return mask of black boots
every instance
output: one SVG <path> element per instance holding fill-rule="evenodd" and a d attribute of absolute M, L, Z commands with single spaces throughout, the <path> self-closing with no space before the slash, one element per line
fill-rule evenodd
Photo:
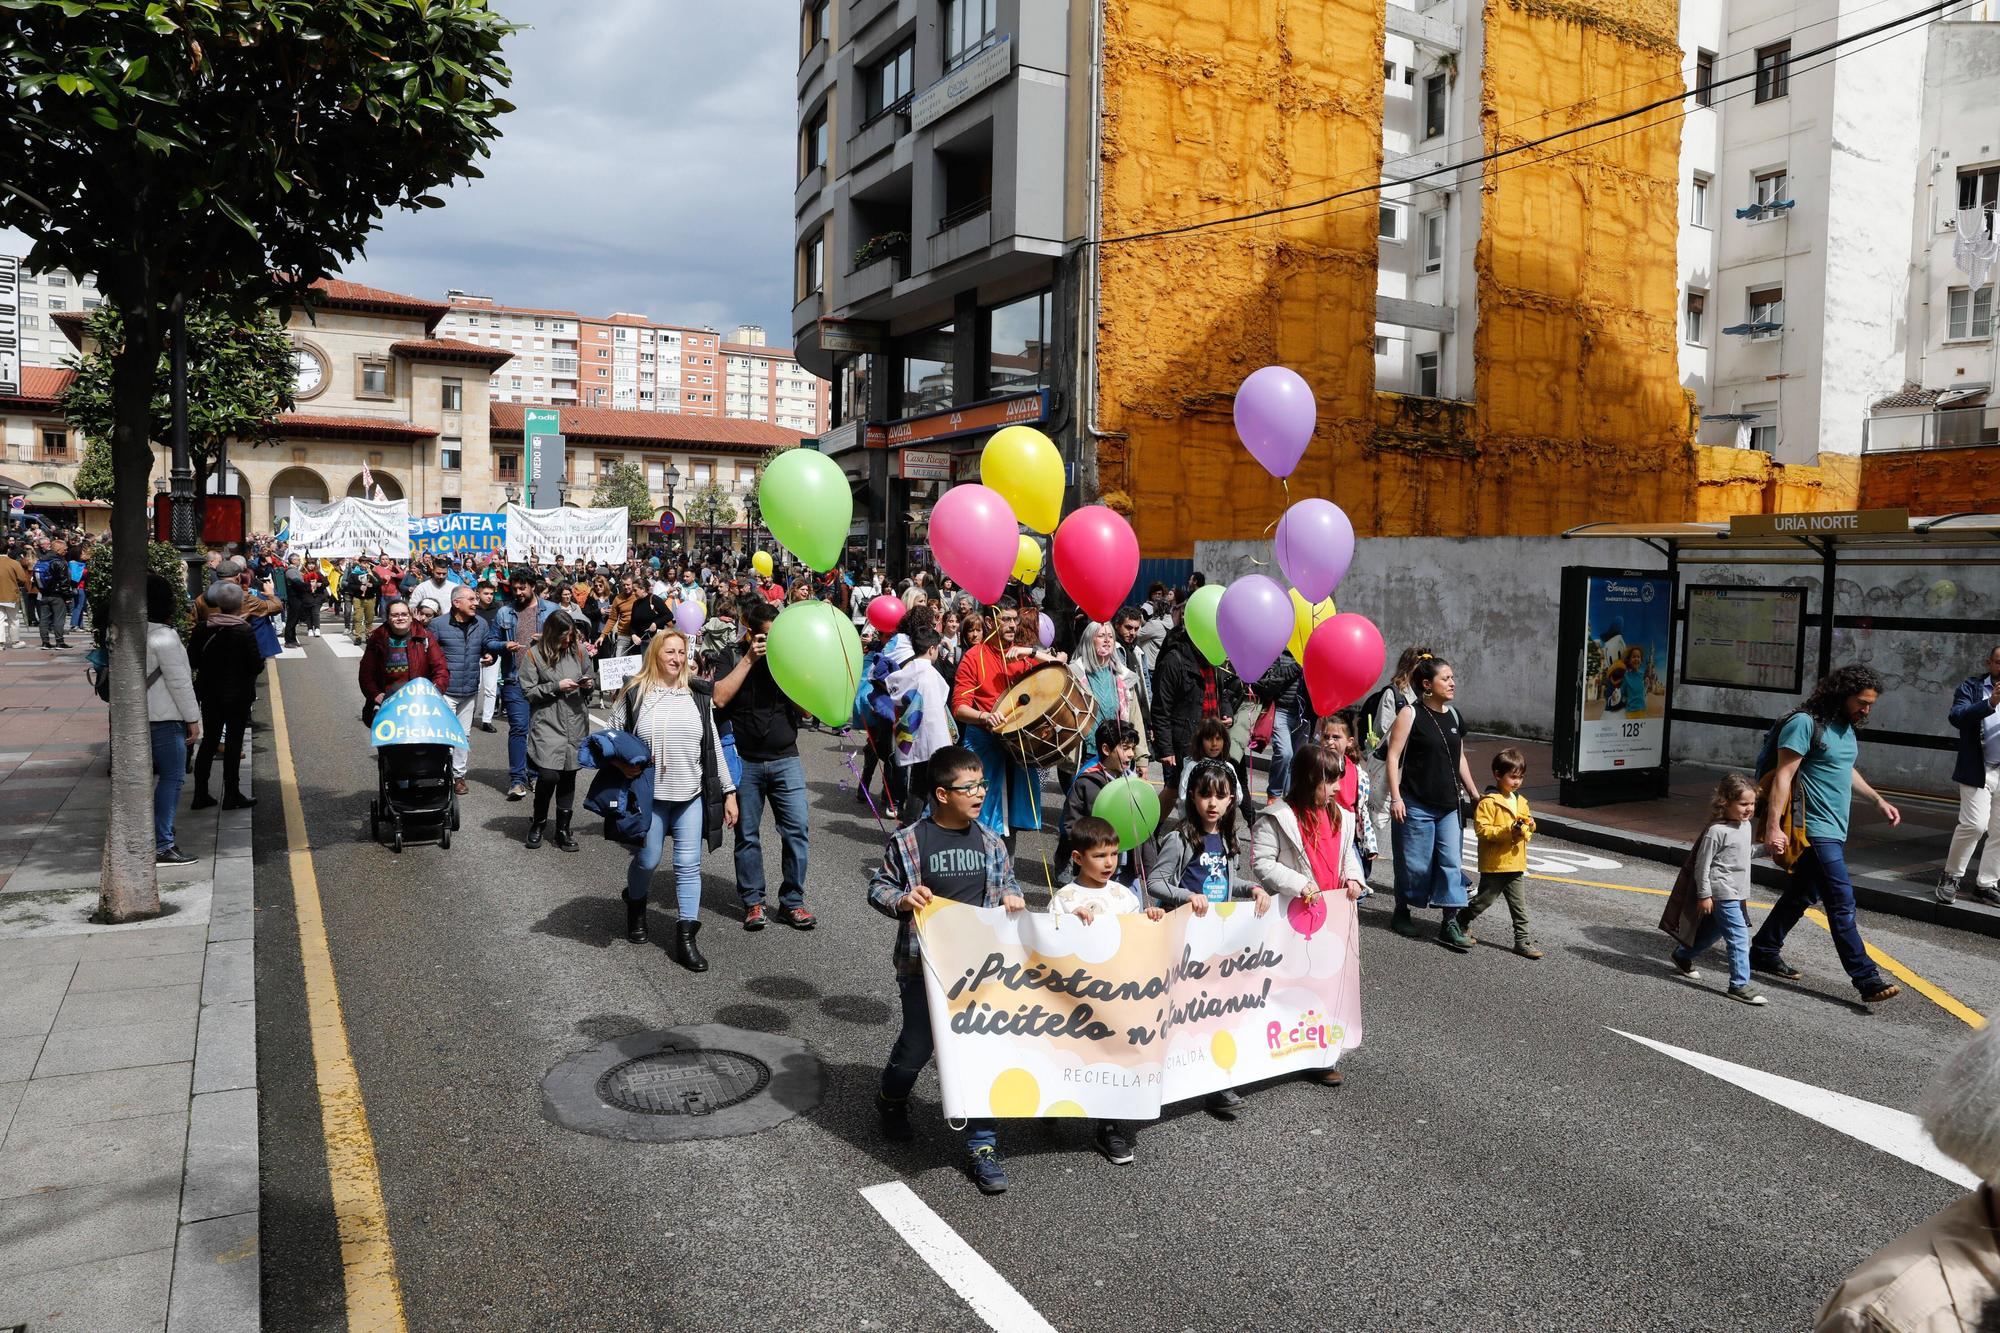
<path fill-rule="evenodd" d="M 696 945 L 696 938 L 701 928 L 701 921 L 677 921 L 674 948 L 674 955 L 677 961 L 692 972 L 705 972 L 709 964 Z"/>
<path fill-rule="evenodd" d="M 547 822 L 544 818 L 531 821 L 524 845 L 528 849 L 538 849 L 542 846 Z"/>
<path fill-rule="evenodd" d="M 553 842 L 563 852 L 576 852 L 580 850 L 580 845 L 571 833 L 571 811 L 557 811 Z"/>
<path fill-rule="evenodd" d="M 189 808 L 196 810 L 215 807 L 218 803 L 215 797 L 211 795 L 209 791 L 205 785 L 197 785 Z"/>
<path fill-rule="evenodd" d="M 232 790 L 224 794 L 221 807 L 226 810 L 253 808 L 256 803 L 255 799 L 244 795 L 239 791 Z"/>
<path fill-rule="evenodd" d="M 645 921 L 647 910 L 647 900 L 633 900 L 628 897 L 623 899 L 626 911 L 626 938 L 632 943 L 645 943 L 647 939 Z"/>

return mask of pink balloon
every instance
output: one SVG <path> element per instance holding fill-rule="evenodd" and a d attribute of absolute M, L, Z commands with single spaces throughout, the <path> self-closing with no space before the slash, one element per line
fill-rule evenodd
<path fill-rule="evenodd" d="M 1297 897 L 1291 899 L 1287 908 L 1288 921 L 1297 932 L 1308 940 L 1324 925 L 1327 916 L 1326 895 L 1323 891 L 1310 904 Z"/>
<path fill-rule="evenodd" d="M 1260 464 L 1275 477 L 1286 478 L 1295 470 L 1314 432 L 1317 408 L 1310 388 L 1296 372 L 1282 366 L 1268 366 L 1251 373 L 1238 389 L 1234 403 L 1234 423 L 1240 439 Z"/>
<path fill-rule="evenodd" d="M 1039 613 L 1038 633 L 1039 641 L 1042 647 L 1048 648 L 1053 646 L 1055 637 L 1055 624 L 1046 613 Z"/>
<path fill-rule="evenodd" d="M 1289 599 L 1279 583 L 1262 574 L 1251 574 L 1237 580 L 1224 591 L 1217 609 L 1217 628 L 1223 647 L 1238 674 L 1247 682 L 1257 680 L 1283 653 L 1295 628 L 1295 615 Z"/>
<path fill-rule="evenodd" d="M 1003 595 L 1018 553 L 1018 522 L 1008 502 L 997 492 L 981 484 L 971 483 L 953 486 L 933 505 L 929 528 L 932 550 L 941 570 L 983 603 L 992 604 Z"/>
<path fill-rule="evenodd" d="M 1293 587 L 1312 605 L 1330 597 L 1350 566 L 1354 553 L 1355 537 L 1350 520 L 1338 506 L 1322 498 L 1308 498 L 1293 504 L 1281 518 L 1275 534 L 1274 547 L 1277 563 Z"/>
<path fill-rule="evenodd" d="M 867 602 L 865 614 L 869 624 L 885 636 L 894 634 L 906 614 L 905 604 L 893 594 L 881 594 Z"/>
<path fill-rule="evenodd" d="M 1055 571 L 1066 593 L 1095 621 L 1109 622 L 1130 593 L 1138 575 L 1139 547 L 1135 533 L 1124 518 L 1101 504 L 1079 508 L 1063 519 L 1052 540 Z"/>
<path fill-rule="evenodd" d="M 1323 622 L 1313 631 L 1306 644 L 1304 675 L 1314 711 L 1322 716 L 1333 713 L 1361 699 L 1382 675 L 1387 653 L 1380 631 L 1365 617 L 1352 613 L 1340 613 Z"/>

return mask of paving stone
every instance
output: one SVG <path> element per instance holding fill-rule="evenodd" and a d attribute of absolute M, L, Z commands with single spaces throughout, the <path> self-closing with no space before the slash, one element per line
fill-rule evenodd
<path fill-rule="evenodd" d="M 198 1025 L 193 1091 L 198 1094 L 237 1088 L 255 1088 L 257 1084 L 255 1036 L 256 1008 L 254 1000 L 203 1006 Z"/>
<path fill-rule="evenodd" d="M 180 1217 L 184 1224 L 257 1211 L 259 1205 L 257 1091 L 251 1087 L 195 1095 L 190 1110 Z"/>
<path fill-rule="evenodd" d="M 214 941 L 209 945 L 201 990 L 201 1003 L 216 1004 L 251 1000 L 255 998 L 253 939 Z"/>
<path fill-rule="evenodd" d="M 11 1131 L 0 1151 L 0 1199 L 59 1189 L 105 1184 L 179 1166 L 189 1130 L 189 1115 L 178 1109 L 166 1113 L 81 1125 L 42 1125 Z"/>
<path fill-rule="evenodd" d="M 161 1022 L 51 1033 L 36 1066 L 36 1080 L 60 1075 L 167 1064 L 192 1063 L 196 1023 L 193 1011 L 184 1017 Z"/>
<path fill-rule="evenodd" d="M 0 1235 L 9 1236 L 9 1243 L 0 1249 L 0 1280 L 40 1270 L 168 1248 L 174 1244 L 181 1179 L 179 1159 L 169 1165 L 112 1183 L 0 1199 Z"/>
<path fill-rule="evenodd" d="M 161 1327 L 160 1312 L 168 1300 L 174 1249 L 165 1248 L 0 1279 L 0 1326 L 26 1325 L 30 1330 L 57 1329 L 87 1330 L 91 1333 L 157 1333 Z"/>
<path fill-rule="evenodd" d="M 199 1009 L 201 988 L 197 983 L 136 989 L 70 992 L 57 1016 L 52 1032 L 60 1034 L 92 1029 L 121 1028 L 193 1018 Z"/>
<path fill-rule="evenodd" d="M 185 1225 L 179 1229 L 166 1333 L 257 1333 L 261 1325 L 259 1219 L 253 1212 Z"/>
<path fill-rule="evenodd" d="M 25 1086 L 13 1113 L 13 1126 L 76 1125 L 184 1110 L 189 1098 L 192 1062 L 186 1062 L 37 1078 Z"/>
<path fill-rule="evenodd" d="M 209 932 L 210 943 L 225 940 L 244 940 L 253 938 L 255 930 L 255 909 L 229 910 L 212 908 Z"/>
<path fill-rule="evenodd" d="M 129 926 L 91 933 L 81 956 L 85 961 L 114 958 L 131 958 L 171 953 L 204 952 L 207 946 L 205 924 L 179 926 Z"/>
<path fill-rule="evenodd" d="M 4 1142 L 19 1103 L 28 1085 L 25 1081 L 0 1083 L 0 1144 Z"/>
<path fill-rule="evenodd" d="M 43 1034 L 0 1038 L 0 1084 L 26 1080 L 31 1076 L 35 1061 L 39 1054 L 44 1040 Z"/>
<path fill-rule="evenodd" d="M 205 956 L 191 952 L 150 957 L 94 960 L 80 964 L 69 986 L 69 994 L 190 984 L 200 984 Z"/>

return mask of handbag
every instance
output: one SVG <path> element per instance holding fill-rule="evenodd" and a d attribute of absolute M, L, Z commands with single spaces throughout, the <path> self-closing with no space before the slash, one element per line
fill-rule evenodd
<path fill-rule="evenodd" d="M 1276 704 L 1264 704 L 1263 711 L 1251 728 L 1249 739 L 1249 748 L 1252 752 L 1263 753 L 1269 748 L 1273 735 L 1275 723 Z"/>
<path fill-rule="evenodd" d="M 268 617 L 259 616 L 251 620 L 256 642 L 261 656 L 266 659 L 282 656 L 284 649 L 278 633 Z"/>

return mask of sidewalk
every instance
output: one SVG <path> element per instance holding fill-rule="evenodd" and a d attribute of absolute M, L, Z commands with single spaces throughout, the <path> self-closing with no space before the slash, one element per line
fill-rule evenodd
<path fill-rule="evenodd" d="M 254 1330 L 259 1326 L 258 1153 L 250 811 L 189 813 L 183 797 L 179 843 L 197 862 L 161 873 L 163 916 L 114 928 L 93 924 L 108 786 L 107 710 L 84 682 L 82 651 L 48 652 L 0 651 L 0 1087 L 0 1328 L 199 1331 Z"/>
<path fill-rule="evenodd" d="M 1473 777 L 1483 787 L 1490 779 L 1491 754 L 1509 745 L 1522 749 L 1529 763 L 1529 779 L 1524 788 L 1542 833 L 1678 866 L 1706 820 L 1710 799 L 1723 769 L 1677 762 L 1672 768 L 1669 794 L 1665 799 L 1582 808 L 1565 807 L 1558 799 L 1560 785 L 1552 776 L 1553 753 L 1550 743 L 1474 734 L 1466 746 Z M 2000 909 L 1978 905 L 1963 897 L 1948 907 L 1935 902 L 1931 891 L 1941 870 L 1956 819 L 1956 801 L 1949 797 L 1886 793 L 1902 814 L 1902 824 L 1892 828 L 1864 803 L 1857 803 L 1845 852 L 1860 907 L 2000 937 Z M 1756 882 L 1775 889 L 1785 886 L 1784 874 L 1765 860 L 1752 867 Z"/>

